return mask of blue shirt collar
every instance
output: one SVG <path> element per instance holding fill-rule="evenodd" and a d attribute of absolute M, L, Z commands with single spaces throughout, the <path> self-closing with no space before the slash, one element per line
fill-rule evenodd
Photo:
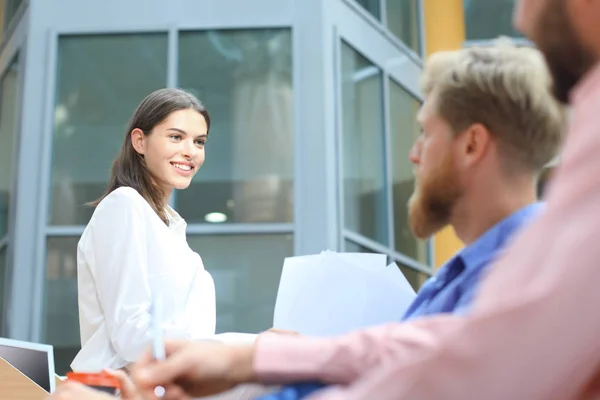
<path fill-rule="evenodd" d="M 504 248 L 506 240 L 512 237 L 514 233 L 532 218 L 536 216 L 543 210 L 544 204 L 538 202 L 524 207 L 520 209 L 496 224 L 470 245 L 465 247 L 457 256 L 461 259 L 466 269 L 476 268 L 483 263 L 487 262 L 492 254 L 494 256 L 498 249 Z"/>

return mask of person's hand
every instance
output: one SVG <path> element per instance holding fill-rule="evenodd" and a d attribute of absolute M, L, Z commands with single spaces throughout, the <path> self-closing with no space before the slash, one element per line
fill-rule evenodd
<path fill-rule="evenodd" d="M 54 394 L 47 399 L 52 400 L 106 400 L 110 399 L 114 400 L 118 398 L 88 387 L 78 382 L 66 382 L 58 386 Z M 104 372 L 118 379 L 120 383 L 120 395 L 119 399 L 124 400 L 143 400 L 140 394 L 137 390 L 133 382 L 123 370 L 113 370 L 105 369 Z"/>
<path fill-rule="evenodd" d="M 46 399 L 48 400 L 116 400 L 117 397 L 106 394 L 88 387 L 78 382 L 66 382 L 63 384 L 59 385 L 53 394 Z M 122 399 L 130 399 L 124 397 Z"/>
<path fill-rule="evenodd" d="M 154 398 L 154 389 L 158 386 L 162 386 L 167 391 L 163 399 L 183 399 L 189 396 L 197 397 L 216 394 L 229 389 L 240 383 L 254 381 L 253 365 L 254 351 L 254 345 L 226 345 L 210 341 L 165 341 L 166 360 L 158 361 L 154 359 L 151 352 L 147 351 L 132 368 L 132 378 L 139 391 L 150 400 Z"/>
<path fill-rule="evenodd" d="M 143 400 L 142 396 L 141 396 L 131 378 L 122 370 L 117 370 L 105 369 L 104 372 L 118 379 L 120 383 L 120 400 Z"/>

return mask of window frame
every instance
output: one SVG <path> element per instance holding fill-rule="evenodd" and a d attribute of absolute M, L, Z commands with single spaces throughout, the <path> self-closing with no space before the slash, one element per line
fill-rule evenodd
<path fill-rule="evenodd" d="M 387 21 L 388 17 L 387 12 L 387 1 L 396 1 L 394 0 L 379 0 L 381 17 L 377 18 L 367 10 L 356 0 L 340 0 L 349 8 L 362 19 L 382 35 L 395 46 L 402 51 L 407 53 L 416 62 L 421 62 L 422 58 L 426 53 L 425 36 L 425 30 L 424 7 L 423 0 L 418 0 L 417 7 L 417 15 L 419 26 L 419 44 L 418 49 L 414 49 L 405 43 L 402 39 L 389 29 Z"/>
<path fill-rule="evenodd" d="M 26 64 L 26 60 L 22 53 L 25 43 L 26 18 L 21 18 L 23 11 L 27 5 L 25 0 L 20 6 L 12 22 L 17 24 L 16 27 L 11 25 L 11 34 L 4 38 L 0 51 L 0 84 L 7 73 L 16 63 L 18 70 L 16 96 L 17 102 L 15 120 L 11 167 L 11 183 L 9 203 L 12 205 L 7 218 L 7 233 L 0 238 L 0 250 L 6 251 L 6 266 L 2 282 L 4 286 L 2 303 L 3 307 L 0 310 L 0 336 L 8 337 L 8 321 L 9 309 L 12 303 L 12 293 L 17 291 L 14 284 L 14 275 L 19 272 L 13 268 L 15 227 L 16 221 L 17 200 L 18 196 L 17 192 L 19 180 L 19 173 L 18 169 L 19 159 L 18 155 L 22 139 L 21 135 L 23 110 L 23 92 Z M 4 100 L 0 97 L 0 102 Z"/>
<path fill-rule="evenodd" d="M 356 25 L 370 23 L 360 20 L 365 18 L 356 14 L 353 8 L 340 13 L 337 28 L 335 32 L 336 88 L 336 126 L 338 207 L 339 247 L 343 252 L 346 247 L 346 240 L 380 253 L 386 254 L 392 260 L 412 269 L 431 276 L 434 272 L 433 261 L 434 238 L 427 240 L 427 263 L 422 263 L 394 249 L 394 222 L 388 223 L 388 244 L 381 244 L 345 227 L 343 159 L 343 124 L 342 93 L 342 43 L 346 44 L 380 70 L 382 74 L 383 116 L 385 159 L 386 170 L 384 172 L 388 219 L 393 222 L 392 183 L 392 163 L 391 134 L 389 87 L 391 79 L 417 100 L 423 101 L 423 97 L 418 82 L 423 65 L 421 60 L 414 61 L 409 49 L 399 48 L 385 36 L 373 30 L 363 29 L 356 29 Z M 365 9 L 360 11 L 373 18 Z M 343 0 L 351 2 L 355 4 L 354 0 Z M 356 2 L 355 6 L 363 9 Z"/>

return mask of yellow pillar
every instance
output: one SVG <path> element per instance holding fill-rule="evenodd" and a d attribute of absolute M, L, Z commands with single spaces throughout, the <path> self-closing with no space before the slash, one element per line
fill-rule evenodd
<path fill-rule="evenodd" d="M 425 42 L 426 55 L 443 50 L 452 50 L 461 48 L 465 38 L 465 24 L 464 17 L 463 0 L 424 0 Z M 437 234 L 434 239 L 434 261 L 436 268 L 440 266 L 463 247 L 463 243 L 459 240 L 452 227 L 447 227 Z"/>

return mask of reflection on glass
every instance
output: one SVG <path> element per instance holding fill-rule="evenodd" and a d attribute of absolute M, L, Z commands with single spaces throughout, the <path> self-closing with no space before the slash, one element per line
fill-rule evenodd
<path fill-rule="evenodd" d="M 0 240 L 8 233 L 8 223 L 10 208 L 10 204 L 14 159 L 13 153 L 15 148 L 14 143 L 17 136 L 17 122 L 20 103 L 18 95 L 19 65 L 17 58 L 15 59 L 5 73 L 0 82 L 0 188 Z"/>
<path fill-rule="evenodd" d="M 284 259 L 293 255 L 293 235 L 229 235 L 207 236 L 188 236 L 188 241 L 191 248 L 200 254 L 205 267 L 211 274 L 215 282 L 217 301 L 217 333 L 226 332 L 239 332 L 258 333 L 272 327 L 274 307 Z"/>
<path fill-rule="evenodd" d="M 420 53 L 420 25 L 419 0 L 386 0 L 386 22 L 389 29 L 393 33 L 408 46 L 418 53 Z"/>
<path fill-rule="evenodd" d="M 47 242 L 45 300 L 45 335 L 44 342 L 54 346 L 54 355 L 57 374 L 63 375 L 70 370 L 70 364 L 80 348 L 80 336 L 78 314 L 77 281 L 77 262 L 76 257 L 78 237 L 48 237 Z"/>
<path fill-rule="evenodd" d="M 376 18 L 379 19 L 381 18 L 381 9 L 380 4 L 381 0 L 355 0 L 371 14 Z M 395 1 L 393 0 L 387 0 L 390 1 Z"/>
<path fill-rule="evenodd" d="M 515 0 L 463 0 L 464 7 L 466 31 L 466 40 L 475 40 L 492 39 L 502 35 L 512 37 L 522 37 L 522 34 L 515 29 L 512 21 L 512 17 Z"/>
<path fill-rule="evenodd" d="M 392 173 L 393 188 L 392 189 L 394 216 L 395 250 L 426 264 L 427 262 L 427 249 L 426 242 L 417 240 L 410 231 L 408 219 L 407 204 L 414 190 L 414 182 L 413 165 L 408 158 L 410 150 L 419 134 L 420 129 L 416 121 L 416 115 L 421 104 L 400 86 L 390 79 L 389 102 L 390 111 L 391 147 L 393 168 Z"/>
<path fill-rule="evenodd" d="M 424 283 L 429 279 L 429 275 L 411 268 L 403 265 L 399 262 L 396 262 L 402 272 L 415 291 L 416 293 Z"/>
<path fill-rule="evenodd" d="M 388 246 L 386 200 L 384 181 L 385 164 L 383 138 L 382 87 L 382 76 L 381 71 L 347 44 L 342 43 L 342 73 L 343 163 L 345 228 L 351 230 Z"/>
<path fill-rule="evenodd" d="M 51 225 L 82 225 L 87 223 L 93 211 L 91 207 L 83 206 L 87 202 L 97 199 L 106 188 L 110 167 L 123 141 L 126 125 L 138 104 L 147 94 L 166 85 L 167 34 L 128 34 L 121 35 L 65 36 L 59 40 L 56 97 L 54 113 L 51 201 L 48 219 Z"/>
<path fill-rule="evenodd" d="M 188 189 L 177 193 L 176 202 L 178 211 L 189 222 L 205 222 L 208 214 L 217 213 L 228 222 L 251 223 L 293 222 L 293 109 L 291 33 L 288 29 L 256 29 L 242 30 L 183 32 L 179 41 L 179 86 L 195 94 L 207 107 L 211 115 L 211 131 L 206 147 L 206 161 Z"/>

